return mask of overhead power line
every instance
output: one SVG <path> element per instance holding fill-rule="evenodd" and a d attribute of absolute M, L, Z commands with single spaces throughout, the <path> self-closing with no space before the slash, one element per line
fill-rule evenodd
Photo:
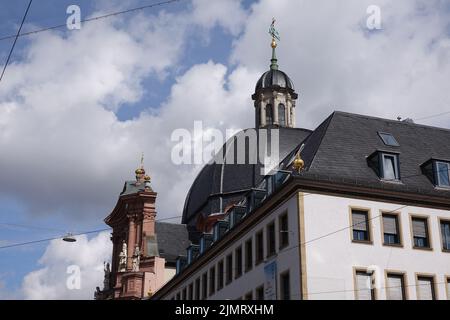
<path fill-rule="evenodd" d="M 143 6 L 133 8 L 121 11 L 114 12 L 81 20 L 81 23 L 85 23 L 94 21 L 104 19 L 123 14 L 139 11 L 159 6 L 167 5 L 173 3 L 182 1 L 184 0 L 167 0 L 169 1 L 164 1 Z M 52 26 L 23 33 L 18 35 L 18 37 L 28 36 L 39 33 L 53 30 L 67 27 L 66 23 Z M 15 35 L 7 35 L 9 36 L 0 37 L 0 41 L 7 40 L 15 37 Z"/>
<path fill-rule="evenodd" d="M 33 0 L 30 0 L 24 15 L 17 33 L 15 36 L 15 38 L 9 53 L 5 64 L 3 68 L 2 72 L 0 76 L 0 82 L 1 82 L 5 73 L 6 69 L 8 65 L 13 52 L 22 28 L 27 16 Z"/>
<path fill-rule="evenodd" d="M 450 114 L 450 111 L 445 112 L 441 113 L 440 113 L 424 117 L 420 118 L 413 119 L 414 121 L 418 121 L 425 120 L 441 116 L 445 115 Z"/>

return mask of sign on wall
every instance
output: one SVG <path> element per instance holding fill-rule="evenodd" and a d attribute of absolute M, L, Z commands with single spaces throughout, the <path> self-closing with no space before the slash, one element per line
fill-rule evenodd
<path fill-rule="evenodd" d="M 264 299 L 267 300 L 277 300 L 277 267 L 276 260 L 274 260 L 270 262 L 265 264 L 264 269 L 265 278 L 264 293 Z"/>

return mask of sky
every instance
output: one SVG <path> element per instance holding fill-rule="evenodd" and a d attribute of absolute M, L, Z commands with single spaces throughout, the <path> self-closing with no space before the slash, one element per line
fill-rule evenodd
<path fill-rule="evenodd" d="M 143 151 L 145 167 L 152 179 L 152 185 L 157 194 L 157 218 L 180 217 L 187 192 L 202 165 L 175 165 L 171 160 L 172 132 L 181 128 L 193 131 L 195 121 L 202 121 L 204 131 L 248 128 L 254 125 L 254 109 L 251 96 L 259 76 L 269 68 L 271 51 L 268 28 L 274 16 L 281 38 L 277 51 L 279 67 L 290 76 L 299 95 L 296 110 L 297 126 L 313 129 L 331 113 L 336 110 L 394 119 L 398 117 L 415 119 L 417 123 L 450 128 L 450 114 L 435 116 L 450 110 L 450 2 L 443 0 L 348 0 L 344 2 L 335 0 L 181 0 L 174 3 L 84 23 L 79 30 L 58 29 L 19 38 L 4 78 L 0 84 L 0 246 L 61 236 L 67 232 L 80 232 L 107 228 L 103 220 L 114 207 L 125 180 L 132 180 Z M 110 259 L 111 249 L 108 231 L 78 237 L 78 242 L 68 243 L 58 240 L 0 250 L 0 299 L 92 299 L 95 287 L 102 285 L 103 261 Z M 70 4 L 79 5 L 82 19 L 155 3 L 148 0 L 96 1 L 34 0 L 22 32 L 64 24 L 68 16 L 65 11 Z M 29 0 L 0 2 L 0 38 L 16 33 Z M 371 4 L 380 7 L 381 29 L 367 29 L 367 9 Z M 80 289 L 67 288 L 68 266 L 79 266 L 81 277 Z M 0 40 L 0 65 L 5 61 L 14 39 Z"/>

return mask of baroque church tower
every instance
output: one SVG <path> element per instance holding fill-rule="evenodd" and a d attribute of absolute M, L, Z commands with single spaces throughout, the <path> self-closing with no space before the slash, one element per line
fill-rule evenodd
<path fill-rule="evenodd" d="M 272 40 L 271 46 L 272 48 L 272 55 L 270 69 L 262 75 L 256 85 L 255 92 L 251 97 L 254 101 L 255 113 L 255 128 L 262 128 L 273 125 L 281 127 L 295 128 L 295 104 L 298 97 L 291 80 L 283 71 L 279 70 L 276 55 L 276 50 L 277 44 L 276 39 L 279 39 L 278 35 L 272 24 L 271 30 Z"/>

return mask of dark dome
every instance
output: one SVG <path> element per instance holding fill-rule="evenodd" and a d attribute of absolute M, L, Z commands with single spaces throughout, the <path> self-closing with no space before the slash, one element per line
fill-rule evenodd
<path fill-rule="evenodd" d="M 227 163 L 223 164 L 215 163 L 205 165 L 196 178 L 191 187 L 186 198 L 183 213 L 182 223 L 191 226 L 195 225 L 198 215 L 208 216 L 208 215 L 222 212 L 224 208 L 240 199 L 251 188 L 256 186 L 264 177 L 261 173 L 261 165 L 257 164 L 233 164 Z M 310 134 L 310 130 L 291 128 L 279 128 L 279 151 L 280 161 L 296 147 L 302 141 Z M 257 149 L 250 151 L 247 143 L 246 148 L 246 157 L 251 152 L 258 152 Z M 218 154 L 224 154 L 224 146 Z M 249 129 L 243 131 L 244 134 Z M 259 130 L 257 134 L 259 137 Z"/>
<path fill-rule="evenodd" d="M 287 75 L 287 74 L 280 70 L 276 69 L 271 69 L 263 74 L 258 81 L 256 85 L 255 92 L 259 91 L 259 90 L 268 88 L 277 87 L 293 90 L 295 89 L 291 80 Z"/>

